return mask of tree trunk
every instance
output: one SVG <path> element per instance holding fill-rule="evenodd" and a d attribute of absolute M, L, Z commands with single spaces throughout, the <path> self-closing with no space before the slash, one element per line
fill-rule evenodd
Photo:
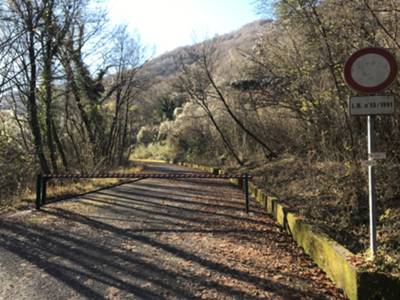
<path fill-rule="evenodd" d="M 37 81 L 36 62 L 35 39 L 35 35 L 33 23 L 32 18 L 33 18 L 32 11 L 32 6 L 28 1 L 27 5 L 28 11 L 27 21 L 28 43 L 29 67 L 29 89 L 27 103 L 28 113 L 28 117 L 33 137 L 35 148 L 35 153 L 39 161 L 40 166 L 43 173 L 49 174 L 50 172 L 48 164 L 44 152 L 41 133 L 38 117 L 38 110 L 36 100 L 36 85 Z"/>
<path fill-rule="evenodd" d="M 92 131 L 90 121 L 88 116 L 82 104 L 81 98 L 77 84 L 76 84 L 72 68 L 69 61 L 64 61 L 63 63 L 66 73 L 68 83 L 70 87 L 79 111 L 80 115 L 85 126 L 85 128 L 88 134 L 89 140 L 93 149 L 93 151 L 96 147 L 96 140 L 93 132 Z"/>
<path fill-rule="evenodd" d="M 52 131 L 54 136 L 54 140 L 57 147 L 57 149 L 60 154 L 61 158 L 64 168 L 65 171 L 68 171 L 69 168 L 68 163 L 67 157 L 64 150 L 63 146 L 59 138 L 56 127 L 54 122 L 53 120 L 52 127 Z"/>
<path fill-rule="evenodd" d="M 51 57 L 46 57 L 44 63 L 43 78 L 45 90 L 45 117 L 46 131 L 47 145 L 49 153 L 52 166 L 53 172 L 57 173 L 58 171 L 57 161 L 56 154 L 56 149 L 53 138 L 54 134 L 53 133 L 54 130 L 53 125 L 51 103 L 52 105 L 52 83 L 51 66 L 52 62 Z M 47 48 L 45 52 L 47 52 Z"/>
<path fill-rule="evenodd" d="M 229 106 L 225 98 L 220 90 L 217 86 L 208 68 L 206 60 L 206 57 L 203 57 L 203 66 L 205 70 L 207 77 L 209 80 L 212 86 L 217 93 L 220 100 L 222 102 L 228 113 L 235 122 L 241 129 L 258 143 L 265 149 L 270 153 L 267 156 L 268 159 L 276 158 L 277 154 L 270 148 L 259 138 L 244 125 L 233 112 Z"/>
<path fill-rule="evenodd" d="M 53 1 L 48 1 L 46 9 L 44 29 L 44 40 L 42 40 L 43 52 L 43 83 L 45 91 L 44 99 L 45 105 L 45 117 L 46 131 L 47 145 L 54 174 L 58 172 L 57 160 L 56 153 L 56 149 L 53 138 L 53 130 L 56 130 L 53 128 L 52 111 L 52 95 L 53 97 L 52 82 L 53 77 L 52 75 L 53 51 L 52 32 L 51 27 L 52 25 Z"/>

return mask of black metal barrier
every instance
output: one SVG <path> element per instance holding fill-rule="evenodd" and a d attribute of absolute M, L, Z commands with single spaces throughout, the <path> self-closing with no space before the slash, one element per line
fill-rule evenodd
<path fill-rule="evenodd" d="M 188 173 L 166 174 L 148 174 L 138 173 L 134 174 L 112 173 L 104 173 L 102 174 L 49 174 L 43 175 L 41 174 L 37 175 L 36 186 L 36 209 L 40 210 L 40 207 L 46 204 L 46 198 L 47 182 L 52 179 L 89 179 L 112 178 L 125 178 L 146 179 L 150 178 L 161 179 L 174 179 L 189 178 L 212 179 L 239 179 L 239 186 L 242 188 L 245 195 L 245 209 L 247 214 L 249 211 L 249 187 L 248 180 L 252 176 L 248 174 L 236 175 L 218 175 L 206 173 Z"/>

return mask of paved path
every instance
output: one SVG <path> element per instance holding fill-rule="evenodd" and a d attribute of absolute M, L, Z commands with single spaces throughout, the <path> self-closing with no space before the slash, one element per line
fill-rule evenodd
<path fill-rule="evenodd" d="M 146 179 L 90 194 L 73 199 L 45 206 L 41 212 L 32 211 L 22 212 L 12 216 L 2 216 L 0 220 L 0 299 L 115 299 L 340 299 L 344 296 L 323 273 L 302 252 L 284 231 L 252 202 L 250 216 L 243 213 L 243 195 L 239 189 L 220 179 L 196 179 L 166 180 Z M 180 167 L 153 164 L 149 166 L 150 171 L 174 172 L 188 170 Z"/>

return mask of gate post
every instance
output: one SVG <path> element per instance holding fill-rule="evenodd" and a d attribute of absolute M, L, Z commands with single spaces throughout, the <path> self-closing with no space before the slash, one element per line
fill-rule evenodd
<path fill-rule="evenodd" d="M 38 174 L 36 180 L 36 209 L 39 210 L 41 205 L 42 187 L 43 179 L 41 174 Z"/>
<path fill-rule="evenodd" d="M 44 177 L 43 175 L 42 179 L 42 183 L 41 188 L 42 186 L 41 193 L 41 206 L 44 205 L 45 205 L 47 189 L 47 177 Z"/>
<path fill-rule="evenodd" d="M 247 173 L 245 174 L 244 183 L 245 197 L 246 213 L 249 213 L 249 192 L 248 179 L 248 175 Z"/>
<path fill-rule="evenodd" d="M 244 190 L 243 177 L 239 177 L 241 178 L 238 178 L 238 182 L 239 180 L 238 184 L 239 186 L 242 190 L 244 193 Z"/>

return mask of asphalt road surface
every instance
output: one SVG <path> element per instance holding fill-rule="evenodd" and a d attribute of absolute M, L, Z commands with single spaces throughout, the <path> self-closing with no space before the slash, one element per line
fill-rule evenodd
<path fill-rule="evenodd" d="M 56 203 L 47 205 L 40 211 L 31 210 L 0 216 L 0 299 L 14 300 L 19 299 L 179 299 L 344 299 L 343 294 L 312 261 L 308 258 L 288 235 L 252 201 L 250 215 L 244 214 L 244 196 L 240 189 L 221 179 L 145 179 Z M 182 167 L 157 164 L 149 164 L 146 171 L 170 173 L 189 170 Z"/>

